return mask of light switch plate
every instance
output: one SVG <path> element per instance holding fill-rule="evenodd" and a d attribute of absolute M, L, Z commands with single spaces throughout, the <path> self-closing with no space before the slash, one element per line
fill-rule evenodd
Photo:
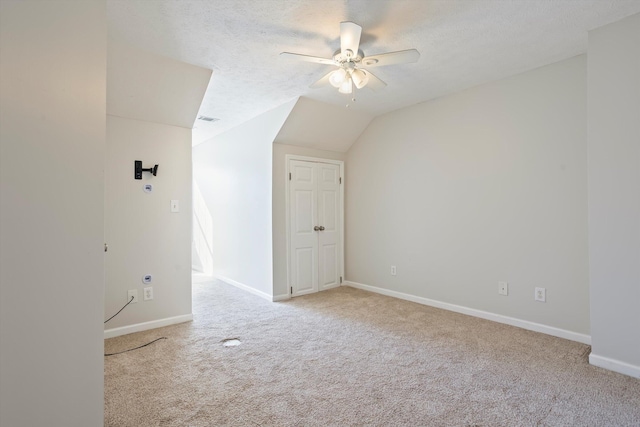
<path fill-rule="evenodd" d="M 179 200 L 171 200 L 171 212 L 176 213 L 180 211 L 179 208 Z"/>

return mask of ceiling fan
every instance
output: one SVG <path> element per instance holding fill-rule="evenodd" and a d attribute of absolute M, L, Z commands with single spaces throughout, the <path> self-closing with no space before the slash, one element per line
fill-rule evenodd
<path fill-rule="evenodd" d="M 363 67 L 371 68 L 396 64 L 417 62 L 421 54 L 416 49 L 412 49 L 367 56 L 359 49 L 362 27 L 352 22 L 340 22 L 340 49 L 335 52 L 331 59 L 287 52 L 282 52 L 280 55 L 304 61 L 334 66 L 338 68 L 331 71 L 309 87 L 314 88 L 322 87 L 328 83 L 338 89 L 340 93 L 351 94 L 355 88 L 360 89 L 366 86 L 375 91 L 386 87 L 385 83 Z"/>

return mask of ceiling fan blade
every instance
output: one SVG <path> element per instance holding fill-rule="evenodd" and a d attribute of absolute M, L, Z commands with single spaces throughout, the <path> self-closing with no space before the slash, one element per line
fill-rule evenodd
<path fill-rule="evenodd" d="M 333 59 L 329 59 L 312 56 L 287 52 L 283 52 L 279 55 L 286 57 L 303 61 L 316 63 L 328 65 L 335 65 Z"/>
<path fill-rule="evenodd" d="M 360 40 L 362 29 L 362 27 L 350 21 L 340 22 L 340 30 L 341 52 L 344 55 L 347 49 L 352 51 L 354 58 L 358 53 Z"/>
<path fill-rule="evenodd" d="M 366 70 L 362 69 L 360 69 L 361 71 L 365 73 L 368 78 L 368 82 L 367 82 L 365 87 L 367 87 L 375 91 L 382 89 L 388 85 L 385 82 L 378 78 L 370 72 Z"/>
<path fill-rule="evenodd" d="M 363 66 L 372 67 L 376 67 L 396 64 L 417 62 L 421 54 L 415 49 L 409 49 L 400 51 L 386 53 L 364 57 L 361 61 Z"/>
<path fill-rule="evenodd" d="M 308 87 L 313 88 L 319 88 L 324 86 L 330 83 L 329 79 L 330 79 L 331 74 L 336 70 L 332 70 L 317 81 Z"/>

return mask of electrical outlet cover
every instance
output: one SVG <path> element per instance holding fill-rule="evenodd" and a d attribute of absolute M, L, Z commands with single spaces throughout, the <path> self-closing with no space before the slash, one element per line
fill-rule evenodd
<path fill-rule="evenodd" d="M 498 293 L 501 295 L 508 296 L 508 282 L 504 281 L 500 281 L 502 282 L 498 282 Z"/>
<path fill-rule="evenodd" d="M 534 297 L 536 301 L 542 302 L 546 302 L 546 288 L 536 287 Z"/>
<path fill-rule="evenodd" d="M 151 287 L 145 287 L 144 289 L 143 298 L 145 301 L 149 300 L 153 300 L 153 288 Z"/>

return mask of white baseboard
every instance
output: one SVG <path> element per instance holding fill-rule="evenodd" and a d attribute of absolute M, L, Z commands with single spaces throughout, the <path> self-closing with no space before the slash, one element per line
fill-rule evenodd
<path fill-rule="evenodd" d="M 273 302 L 287 300 L 291 299 L 291 295 L 287 294 L 283 294 L 279 295 L 274 295 L 271 300 Z"/>
<path fill-rule="evenodd" d="M 192 273 L 192 284 L 195 283 L 201 283 L 208 282 L 214 280 L 214 278 L 212 275 L 198 272 L 199 273 Z"/>
<path fill-rule="evenodd" d="M 184 315 L 167 318 L 120 327 L 116 328 L 108 329 L 104 331 L 104 339 L 111 338 L 132 333 L 148 330 L 171 325 L 191 321 L 194 319 L 192 313 L 187 315 Z"/>
<path fill-rule="evenodd" d="M 640 378 L 640 366 L 633 365 L 613 359 L 601 356 L 591 353 L 589 357 L 589 362 L 591 365 L 599 367 L 636 378 Z"/>
<path fill-rule="evenodd" d="M 501 323 L 574 341 L 586 344 L 591 344 L 591 336 L 561 329 L 537 323 L 510 317 L 471 308 L 448 303 L 381 288 L 349 281 L 345 281 L 344 285 L 376 293 L 422 304 L 455 312 Z"/>
<path fill-rule="evenodd" d="M 264 292 L 258 290 L 249 286 L 226 277 L 214 274 L 213 277 L 219 280 L 228 284 L 239 288 L 253 294 L 265 299 L 271 302 L 272 300 L 272 296 Z"/>

